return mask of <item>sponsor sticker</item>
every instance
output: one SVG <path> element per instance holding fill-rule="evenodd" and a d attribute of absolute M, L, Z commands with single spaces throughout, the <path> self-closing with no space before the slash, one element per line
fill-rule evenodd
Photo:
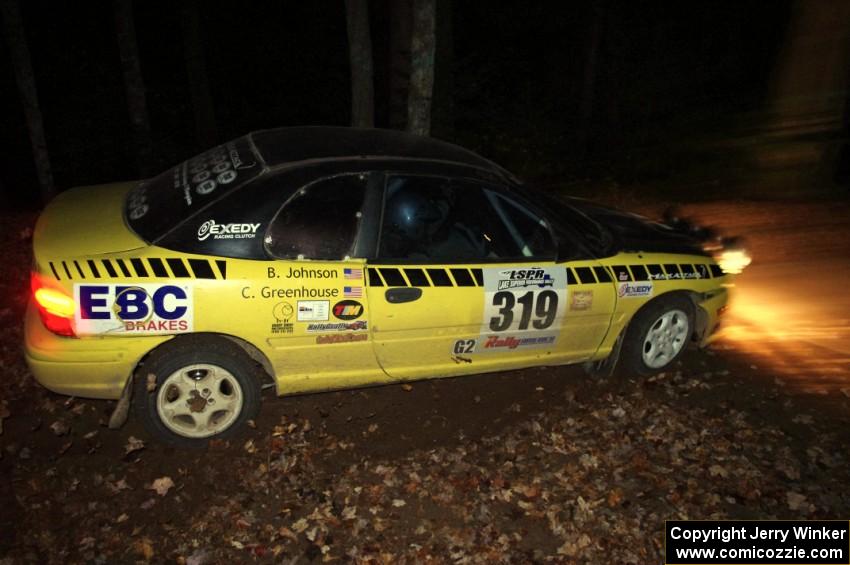
<path fill-rule="evenodd" d="M 570 299 L 570 311 L 580 311 L 592 309 L 593 297 L 593 291 L 572 291 Z"/>
<path fill-rule="evenodd" d="M 204 222 L 199 228 L 197 234 L 197 239 L 202 242 L 212 236 L 213 239 L 238 239 L 255 238 L 259 227 L 261 223 L 237 223 L 219 224 L 211 219 Z"/>
<path fill-rule="evenodd" d="M 74 300 L 77 307 L 75 314 L 75 334 L 80 335 L 99 335 L 103 334 L 130 335 L 166 335 L 193 331 L 193 302 L 192 287 L 185 285 L 151 284 L 74 284 Z"/>
<path fill-rule="evenodd" d="M 331 332 L 364 331 L 368 329 L 366 321 L 360 320 L 359 321 L 338 323 L 314 323 L 308 324 L 307 329 L 308 332 Z"/>
<path fill-rule="evenodd" d="M 484 340 L 483 347 L 485 351 L 504 350 L 513 350 L 519 348 L 540 347 L 554 344 L 557 336 L 552 335 L 548 336 L 525 337 L 521 336 L 508 336 L 490 335 Z"/>
<path fill-rule="evenodd" d="M 294 310 L 291 304 L 286 302 L 282 302 L 275 305 L 273 309 L 273 315 L 276 321 L 271 325 L 271 334 L 291 334 L 294 330 L 294 325 L 292 322 L 292 318 L 294 314 Z"/>
<path fill-rule="evenodd" d="M 354 320 L 360 317 L 363 312 L 363 307 L 360 302 L 353 300 L 344 300 L 336 303 L 333 307 L 333 314 L 335 318 L 342 320 Z"/>
<path fill-rule="evenodd" d="M 297 301 L 297 321 L 301 322 L 318 321 L 327 321 L 329 318 L 329 301 Z"/>
<path fill-rule="evenodd" d="M 316 344 L 325 344 L 346 343 L 366 341 L 368 338 L 368 334 L 362 333 L 364 334 L 338 334 L 322 336 L 316 336 Z"/>
<path fill-rule="evenodd" d="M 653 284 L 650 282 L 623 282 L 618 284 L 618 296 L 621 298 L 627 298 L 648 297 L 652 295 L 653 291 Z"/>

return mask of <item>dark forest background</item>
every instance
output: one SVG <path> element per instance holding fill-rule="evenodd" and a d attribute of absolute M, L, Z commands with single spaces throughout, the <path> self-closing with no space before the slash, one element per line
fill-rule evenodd
<path fill-rule="evenodd" d="M 431 135 L 474 149 L 531 181 L 548 186 L 631 186 L 637 183 L 705 187 L 731 186 L 754 171 L 831 191 L 844 182 L 848 61 L 848 2 L 837 0 L 645 2 L 622 1 L 548 2 L 437 0 L 435 72 Z M 231 1 L 188 2 L 136 1 L 131 6 L 153 142 L 150 171 L 141 171 L 130 122 L 113 6 L 110 2 L 20 1 L 20 11 L 35 78 L 56 189 L 140 177 L 198 153 L 210 145 L 258 129 L 297 125 L 349 125 L 351 121 L 351 83 L 345 6 L 342 0 L 261 2 Z M 368 3 L 374 65 L 375 126 L 404 128 L 409 67 L 410 0 L 373 0 Z M 0 160 L 0 205 L 38 206 L 38 182 L 7 41 L 0 43 Z M 202 119 L 191 89 L 198 86 L 187 60 L 201 64 L 207 75 L 211 105 Z"/>

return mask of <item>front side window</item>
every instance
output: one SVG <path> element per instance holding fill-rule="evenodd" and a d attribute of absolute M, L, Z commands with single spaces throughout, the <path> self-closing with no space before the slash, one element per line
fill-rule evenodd
<path fill-rule="evenodd" d="M 278 258 L 302 259 L 341 260 L 350 254 L 357 234 L 366 187 L 366 175 L 356 174 L 339 176 L 320 180 L 301 189 L 285 203 L 272 222 L 266 236 L 266 248 L 271 255 Z"/>
<path fill-rule="evenodd" d="M 390 176 L 387 181 L 384 211 L 379 244 L 379 259 L 427 262 L 464 262 L 551 258 L 554 254 L 554 246 L 546 223 L 526 209 L 476 183 L 440 177 L 414 176 Z"/>
<path fill-rule="evenodd" d="M 523 257 L 549 257 L 554 256 L 556 252 L 549 225 L 545 220 L 535 214 L 522 204 L 490 191 L 486 191 L 487 197 L 497 214 L 508 228 L 511 237 Z"/>

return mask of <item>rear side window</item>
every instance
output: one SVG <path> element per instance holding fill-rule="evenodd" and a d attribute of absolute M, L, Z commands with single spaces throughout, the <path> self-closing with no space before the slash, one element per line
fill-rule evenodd
<path fill-rule="evenodd" d="M 321 180 L 299 190 L 281 209 L 272 222 L 266 236 L 266 248 L 271 255 L 278 258 L 336 260 L 343 259 L 351 253 L 358 231 L 367 182 L 365 175 L 355 174 L 338 176 Z"/>
<path fill-rule="evenodd" d="M 129 193 L 125 205 L 125 217 L 130 228 L 148 242 L 155 242 L 184 221 L 211 203 L 241 187 L 259 175 L 263 168 L 253 151 L 247 136 L 212 149 L 180 164 L 141 184 Z"/>

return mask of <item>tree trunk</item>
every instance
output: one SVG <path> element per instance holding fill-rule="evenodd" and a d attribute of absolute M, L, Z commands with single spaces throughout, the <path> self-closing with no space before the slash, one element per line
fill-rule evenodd
<path fill-rule="evenodd" d="M 182 6 L 181 21 L 183 30 L 184 54 L 194 118 L 196 139 L 200 146 L 206 148 L 213 146 L 217 140 L 217 126 L 213 100 L 210 91 L 206 68 L 197 0 L 189 0 Z"/>
<path fill-rule="evenodd" d="M 426 136 L 430 134 L 430 121 L 434 76 L 435 36 L 435 0 L 414 0 L 413 9 L 413 27 L 411 41 L 411 72 L 408 99 L 408 110 L 407 131 L 414 134 Z"/>
<path fill-rule="evenodd" d="M 0 4 L 4 25 L 4 29 L 28 129 L 33 153 L 35 167 L 40 188 L 41 199 L 45 204 L 55 193 L 54 184 L 43 125 L 43 120 L 39 105 L 30 56 L 22 24 L 18 0 L 1 0 Z"/>
<path fill-rule="evenodd" d="M 351 82 L 351 126 L 369 128 L 374 127 L 374 99 L 372 47 L 370 33 L 368 0 L 345 0 L 349 46 Z"/>
<path fill-rule="evenodd" d="M 454 134 L 454 71 L 453 0 L 440 0 L 436 8 L 436 35 L 435 70 L 432 119 L 432 125 L 431 129 L 435 134 L 444 139 L 451 139 Z"/>
<path fill-rule="evenodd" d="M 389 127 L 395 129 L 404 129 L 407 122 L 407 111 L 408 93 L 410 78 L 410 58 L 412 15 L 412 0 L 393 0 L 389 2 L 390 22 L 390 36 L 388 106 L 388 119 Z"/>
<path fill-rule="evenodd" d="M 153 160 L 153 148 L 150 124 L 147 110 L 145 89 L 140 68 L 134 21 L 132 0 L 114 0 L 116 32 L 124 79 L 129 115 L 133 132 L 138 171 L 144 178 L 152 172 Z"/>
<path fill-rule="evenodd" d="M 592 122 L 595 97 L 595 92 L 598 56 L 602 33 L 602 19 L 604 15 L 605 6 L 603 0 L 596 0 L 590 5 L 591 19 L 589 33 L 587 39 L 586 55 L 582 83 L 579 114 L 580 123 L 578 129 L 579 137 L 578 144 L 581 160 L 585 159 L 589 149 L 590 133 Z"/>

